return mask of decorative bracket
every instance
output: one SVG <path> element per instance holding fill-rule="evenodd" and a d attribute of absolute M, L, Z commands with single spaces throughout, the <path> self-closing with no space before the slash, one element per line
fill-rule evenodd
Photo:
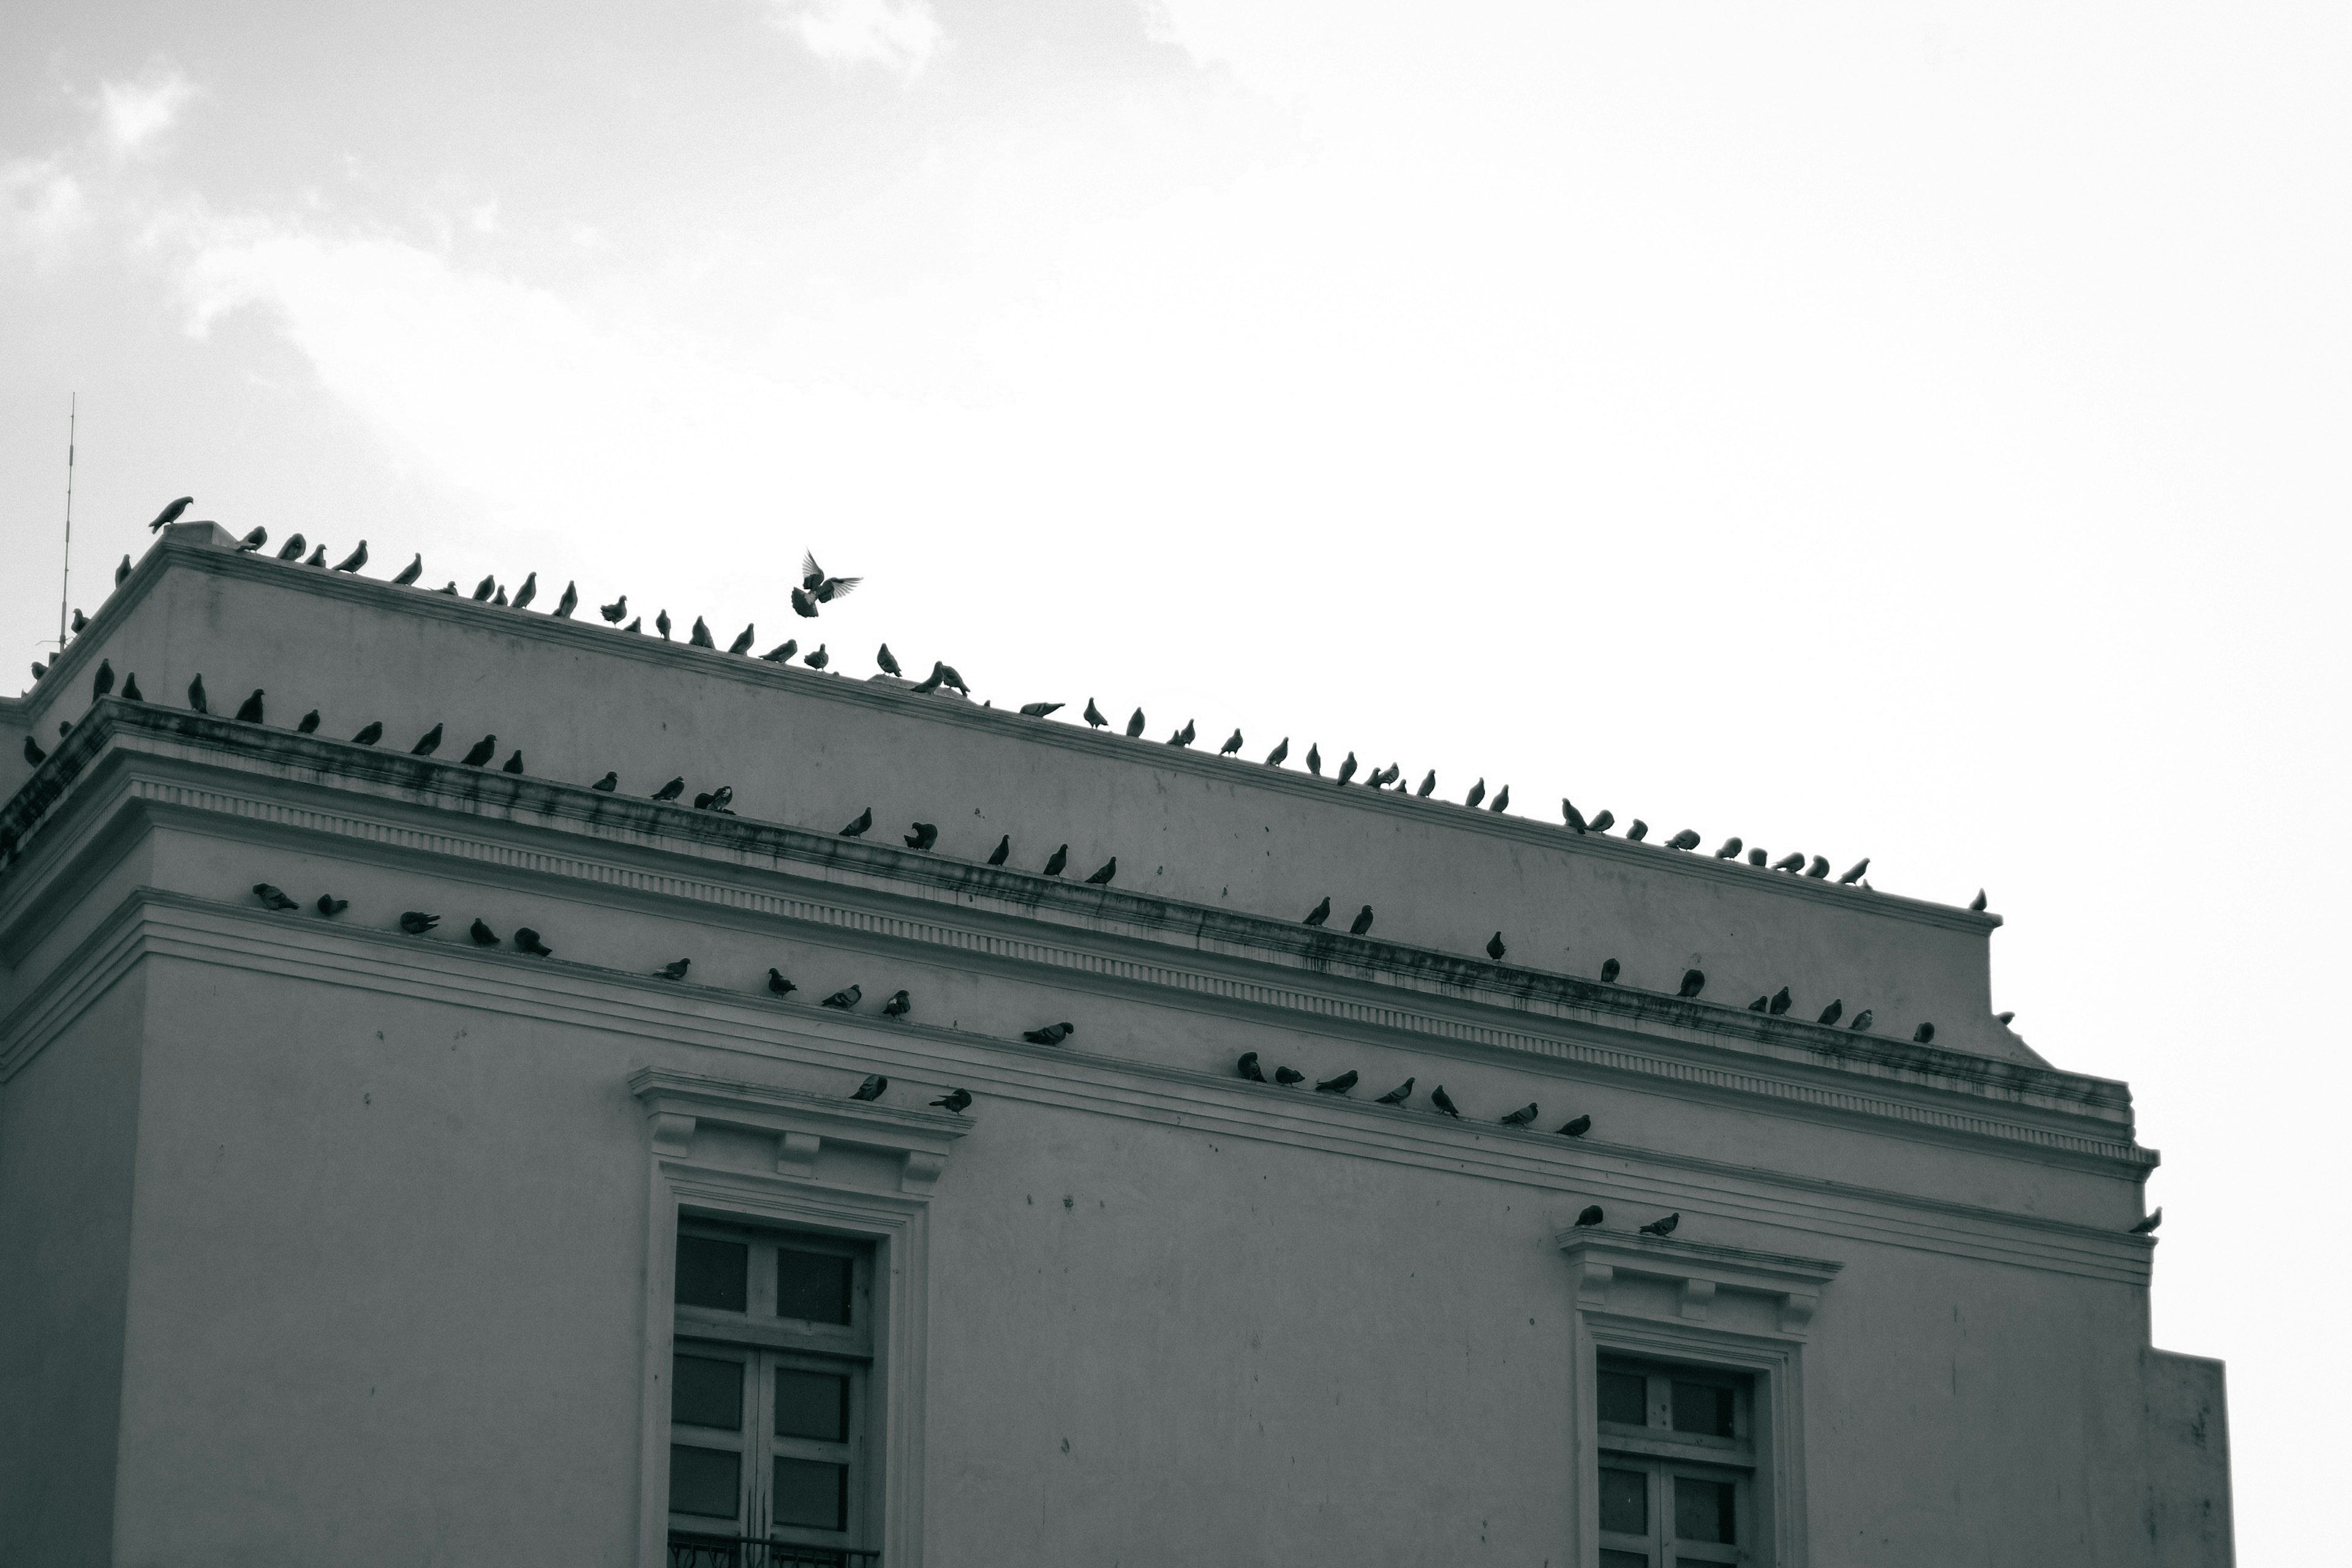
<path fill-rule="evenodd" d="M 1589 1228 L 1560 1232 L 1558 1245 L 1577 1274 L 1579 1307 L 1592 1310 L 1606 1310 L 1617 1279 L 1627 1276 L 1661 1279 L 1675 1289 L 1681 1317 L 1704 1322 L 1719 1292 L 1739 1292 L 1767 1297 L 1777 1302 L 1779 1331 L 1792 1338 L 1804 1338 L 1824 1287 L 1843 1268 L 1840 1261 L 1768 1253 L 1727 1246 L 1643 1236 L 1598 1235 Z"/>
<path fill-rule="evenodd" d="M 801 1180 L 816 1181 L 820 1153 L 829 1145 L 898 1156 L 900 1192 L 928 1196 L 940 1178 L 955 1142 L 974 1127 L 972 1118 L 945 1111 L 893 1107 L 819 1096 L 805 1091 L 646 1067 L 628 1079 L 629 1091 L 645 1105 L 656 1153 L 673 1159 L 690 1158 L 699 1127 L 720 1127 L 772 1137 L 777 1173 Z"/>

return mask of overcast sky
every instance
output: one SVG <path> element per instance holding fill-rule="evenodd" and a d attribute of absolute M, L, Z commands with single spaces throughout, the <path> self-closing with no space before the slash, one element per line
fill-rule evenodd
<path fill-rule="evenodd" d="M 163 499 L 194 492 L 197 516 L 425 560 L 429 581 L 525 574 L 775 638 L 800 632 L 782 597 L 803 549 L 868 584 L 814 627 L 858 676 L 883 638 L 913 668 L 945 656 L 1000 704 L 1050 698 L 1362 758 L 1591 809 L 1872 865 L 1878 887 L 1958 903 L 1991 890 L 1996 1005 L 2057 1065 L 2131 1081 L 2158 1171 L 2158 1342 L 2230 1360 L 2239 1540 L 2250 1563 L 2335 1548 L 2339 1463 L 2312 1421 L 2352 1405 L 2352 1373 L 2273 1319 L 2284 1298 L 2337 1300 L 2345 1062 L 2347 415 L 2352 415 L 2352 12 L 2322 5 L 1345 5 L 1250 0 L 721 0 L 94 6 L 16 0 L 0 66 L 0 617 L 20 675 L 55 633 L 68 394 L 81 395 L 73 601 L 89 607 Z"/>

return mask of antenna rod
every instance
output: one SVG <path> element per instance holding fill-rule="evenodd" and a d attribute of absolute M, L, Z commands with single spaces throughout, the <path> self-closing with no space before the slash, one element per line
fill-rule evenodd
<path fill-rule="evenodd" d="M 65 513 L 65 555 L 60 600 L 58 646 L 61 651 L 66 645 L 68 629 L 68 601 L 69 596 L 71 525 L 75 449 L 78 416 L 78 393 L 69 395 L 68 463 Z"/>

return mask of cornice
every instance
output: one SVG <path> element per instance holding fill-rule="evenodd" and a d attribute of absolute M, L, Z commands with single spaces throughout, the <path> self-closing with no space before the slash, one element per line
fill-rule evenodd
<path fill-rule="evenodd" d="M 974 1125 L 969 1117 L 949 1112 L 824 1097 L 803 1090 L 650 1067 L 640 1069 L 627 1079 L 627 1089 L 646 1108 L 656 1152 L 681 1160 L 691 1155 L 698 1123 L 763 1133 L 774 1139 L 778 1173 L 814 1180 L 819 1156 L 826 1144 L 882 1152 L 899 1161 L 901 1192 L 927 1195 L 936 1184 L 955 1143 Z"/>
<path fill-rule="evenodd" d="M 1589 1310 L 1607 1310 L 1618 1275 L 1660 1279 L 1676 1287 L 1680 1316 L 1704 1321 L 1716 1297 L 1724 1289 L 1763 1295 L 1776 1301 L 1780 1333 L 1801 1339 L 1816 1310 L 1822 1289 L 1845 1267 L 1840 1262 L 1669 1237 L 1572 1229 L 1559 1233 L 1557 1245 L 1579 1275 L 1579 1306 Z"/>
<path fill-rule="evenodd" d="M 1587 1201 L 1683 1210 L 1686 1225 L 1764 1226 L 2132 1285 L 2147 1283 L 2150 1241 L 2063 1220 L 1589 1138 L 1579 1142 L 1330 1097 L 1299 1094 L 1143 1059 L 845 1014 L 712 987 L 298 918 L 142 887 L 134 890 L 0 1023 L 0 1085 L 4 1085 L 110 984 L 147 960 L 328 984 L 619 1037 L 637 1051 L 687 1049 L 711 1053 L 716 1063 L 761 1061 L 764 1073 L 887 1074 L 912 1084 L 967 1086 L 980 1100 L 966 1123 L 985 1137 L 991 1100 L 1013 1100 L 1525 1186 L 1549 1195 L 1569 1211 Z M 798 1103 L 799 1091 L 781 1086 L 778 1103 Z"/>

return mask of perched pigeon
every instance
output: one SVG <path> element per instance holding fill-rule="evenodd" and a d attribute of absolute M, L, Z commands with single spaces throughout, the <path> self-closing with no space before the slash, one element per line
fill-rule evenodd
<path fill-rule="evenodd" d="M 1288 739 L 1286 735 L 1270 751 L 1265 759 L 1265 765 L 1278 766 L 1286 760 L 1289 749 Z"/>
<path fill-rule="evenodd" d="M 1639 1227 L 1640 1234 L 1654 1235 L 1663 1238 L 1670 1235 L 1678 1224 L 1680 1214 L 1675 1213 L 1662 1218 L 1643 1225 Z"/>
<path fill-rule="evenodd" d="M 929 1102 L 930 1106 L 960 1114 L 969 1108 L 973 1099 L 969 1090 L 957 1087 L 947 1095 Z"/>
<path fill-rule="evenodd" d="M 1843 1012 L 1842 999 L 1834 999 L 1822 1011 L 1817 1019 L 1817 1023 L 1822 1026 L 1833 1026 L 1838 1022 Z"/>
<path fill-rule="evenodd" d="M 1491 813 L 1501 813 L 1507 809 L 1509 802 L 1509 788 L 1507 784 L 1496 795 L 1488 807 Z"/>
<path fill-rule="evenodd" d="M 1064 1021 L 1024 1032 L 1023 1038 L 1031 1043 L 1047 1046 L 1057 1046 L 1076 1032 L 1074 1025 Z"/>
<path fill-rule="evenodd" d="M 398 924 L 404 932 L 413 935 L 422 935 L 430 931 L 438 923 L 439 916 L 413 910 L 404 912 L 399 918 Z"/>
<path fill-rule="evenodd" d="M 670 802 L 679 798 L 684 789 L 684 781 L 681 775 L 662 785 L 650 798 L 656 802 Z"/>
<path fill-rule="evenodd" d="M 852 984 L 823 999 L 820 1005 L 843 1010 L 853 1009 L 862 998 L 862 988 L 856 984 Z"/>
<path fill-rule="evenodd" d="M 1311 742 L 1306 760 L 1306 763 L 1311 775 L 1320 777 L 1322 764 L 1319 750 L 1316 743 Z"/>
<path fill-rule="evenodd" d="M 1220 748 L 1218 755 L 1223 756 L 1238 752 L 1244 742 L 1243 731 L 1237 727 Z"/>
<path fill-rule="evenodd" d="M 1686 969 L 1680 984 L 1677 995 L 1685 999 L 1696 997 L 1705 986 L 1706 977 L 1703 972 L 1696 968 Z"/>
<path fill-rule="evenodd" d="M 768 973 L 767 989 L 772 994 L 780 995 L 788 995 L 798 989 L 797 985 L 782 974 L 780 970 L 771 967 Z"/>
<path fill-rule="evenodd" d="M 1460 1114 L 1454 1103 L 1447 1094 L 1442 1084 L 1432 1090 L 1429 1097 L 1433 1107 L 1443 1114 L 1458 1119 Z"/>
<path fill-rule="evenodd" d="M 703 616 L 698 616 L 689 635 L 690 646 L 709 649 L 715 649 L 715 641 Z"/>
<path fill-rule="evenodd" d="M 568 580 L 566 587 L 560 598 L 556 608 L 552 613 L 556 618 L 570 618 L 579 601 L 575 582 Z"/>
<path fill-rule="evenodd" d="M 829 662 L 829 654 L 825 646 L 821 644 L 819 648 L 805 656 L 803 661 L 806 667 L 820 670 L 825 668 Z"/>
<path fill-rule="evenodd" d="M 755 623 L 748 624 L 730 644 L 727 651 L 732 656 L 742 656 L 747 654 L 755 637 Z"/>
<path fill-rule="evenodd" d="M 1603 1210 L 1600 1205 L 1592 1205 L 1585 1207 L 1580 1212 L 1574 1222 L 1574 1227 L 1580 1228 L 1597 1226 L 1603 1223 L 1604 1216 Z"/>
<path fill-rule="evenodd" d="M 1180 730 L 1171 734 L 1166 744 L 1181 748 L 1189 746 L 1196 734 L 1193 721 L 1188 719 L 1187 724 Z"/>
<path fill-rule="evenodd" d="M 1497 930 L 1486 945 L 1486 950 L 1490 959 L 1498 963 L 1504 958 L 1507 949 L 1501 931 Z"/>
<path fill-rule="evenodd" d="M 656 628 L 659 636 L 665 640 L 668 640 L 673 623 L 664 608 L 658 612 L 656 620 Z"/>
<path fill-rule="evenodd" d="M 1559 1135 L 1574 1138 L 1583 1136 L 1591 1127 L 1592 1118 L 1589 1114 L 1579 1116 L 1563 1124 L 1556 1132 Z"/>
<path fill-rule="evenodd" d="M 1789 988 L 1784 985 L 1770 999 L 1768 1008 L 1769 1013 L 1775 1016 L 1782 1016 L 1789 1011 L 1792 1004 L 1792 998 Z"/>
<path fill-rule="evenodd" d="M 477 918 L 470 924 L 469 934 L 476 944 L 486 947 L 499 945 L 501 940 L 481 919 Z"/>
<path fill-rule="evenodd" d="M 238 553 L 256 552 L 267 542 L 268 535 L 266 528 L 257 527 L 246 535 L 240 542 L 236 549 Z"/>
<path fill-rule="evenodd" d="M 486 735 L 472 746 L 461 759 L 463 765 L 480 766 L 488 763 L 495 754 L 497 744 L 497 737 L 493 733 Z"/>
<path fill-rule="evenodd" d="M 617 626 L 627 614 L 627 595 L 624 593 L 614 603 L 601 606 L 599 613 L 609 624 Z"/>
<path fill-rule="evenodd" d="M 1600 973 L 1601 981 L 1605 984 L 1613 984 L 1617 979 L 1621 972 L 1620 961 L 1612 958 L 1603 960 Z"/>
<path fill-rule="evenodd" d="M 163 528 L 176 521 L 193 503 L 193 497 L 183 496 L 169 502 L 150 524 L 151 532 L 158 532 Z"/>
<path fill-rule="evenodd" d="M 803 574 L 802 586 L 807 596 L 818 604 L 829 603 L 852 592 L 863 580 L 859 577 L 844 578 L 826 575 L 817 564 L 812 552 L 805 552 L 803 566 Z"/>
<path fill-rule="evenodd" d="M 1134 711 L 1125 728 L 1125 734 L 1129 738 L 1139 738 L 1146 726 L 1146 719 L 1144 710 L 1139 707 Z"/>
<path fill-rule="evenodd" d="M 306 712 L 299 721 L 296 727 L 298 733 L 308 734 L 315 732 L 320 726 L 321 716 L 318 710 L 314 709 Z"/>
<path fill-rule="evenodd" d="M 1856 1014 L 1847 1026 L 1850 1031 L 1865 1032 L 1869 1030 L 1874 1021 L 1874 1012 L 1866 1008 Z"/>
<path fill-rule="evenodd" d="M 1305 1074 L 1286 1066 L 1276 1067 L 1274 1081 L 1285 1087 L 1293 1087 L 1306 1080 Z"/>
<path fill-rule="evenodd" d="M 1360 937 L 1368 932 L 1372 926 L 1374 918 L 1372 908 L 1368 902 L 1361 909 L 1351 923 L 1349 934 Z"/>
<path fill-rule="evenodd" d="M 1914 1043 L 1931 1044 L 1935 1037 L 1936 1027 L 1934 1024 L 1922 1022 L 1915 1031 Z"/>
<path fill-rule="evenodd" d="M 528 574 L 525 581 L 516 592 L 511 602 L 512 606 L 519 609 L 525 608 L 535 599 L 537 589 L 536 574 L 535 570 Z"/>
<path fill-rule="evenodd" d="M 1312 927 L 1318 927 L 1323 925 L 1329 916 L 1331 905 L 1329 898 L 1327 894 L 1318 903 L 1304 919 L 1303 924 Z"/>
<path fill-rule="evenodd" d="M 1826 879 L 1830 869 L 1830 863 L 1825 856 L 1815 856 L 1806 870 L 1805 875 L 1811 879 Z"/>
<path fill-rule="evenodd" d="M 1316 1092 L 1346 1095 L 1356 1086 L 1360 1078 L 1357 1071 L 1350 1069 L 1332 1079 L 1318 1082 L 1315 1087 Z"/>
<path fill-rule="evenodd" d="M 79 635 L 85 630 L 89 623 L 87 618 L 79 608 L 76 607 L 72 612 L 70 629 L 74 635 Z"/>
<path fill-rule="evenodd" d="M 1587 832 L 1588 826 L 1586 820 L 1568 797 L 1562 797 L 1561 804 L 1565 824 L 1573 831 L 1580 836 Z"/>
<path fill-rule="evenodd" d="M 1403 1083 L 1376 1100 L 1374 1103 L 1383 1105 L 1401 1106 L 1410 1100 L 1416 1079 L 1409 1077 Z"/>
<path fill-rule="evenodd" d="M 1003 866 L 1010 855 L 1009 834 L 1001 837 L 1000 842 L 988 858 L 986 863 L 992 866 Z"/>
<path fill-rule="evenodd" d="M 1065 704 L 1058 702 L 1033 702 L 1022 706 L 1018 710 L 1023 716 L 1042 719 L 1059 710 Z"/>
<path fill-rule="evenodd" d="M 1648 829 L 1647 823 L 1638 818 L 1630 823 L 1624 837 L 1630 841 L 1640 842 L 1645 838 Z"/>
<path fill-rule="evenodd" d="M 23 753 L 27 763 L 37 768 L 46 759 L 47 753 L 40 748 L 31 735 L 27 733 L 23 743 Z"/>
<path fill-rule="evenodd" d="M 922 850 L 929 850 L 936 844 L 940 831 L 936 825 L 914 821 L 911 825 L 914 831 L 906 837 L 904 841 L 908 847 Z"/>
<path fill-rule="evenodd" d="M 322 893 L 316 901 L 315 907 L 322 917 L 332 918 L 339 915 L 348 908 L 350 900 L 335 899 L 331 894 Z"/>
<path fill-rule="evenodd" d="M 1604 834 L 1614 825 L 1615 819 L 1612 811 L 1604 808 L 1591 819 L 1588 825 L 1589 830 L 1596 834 Z"/>
<path fill-rule="evenodd" d="M 659 968 L 655 973 L 656 976 L 682 982 L 690 968 L 690 959 L 681 958 Z"/>
<path fill-rule="evenodd" d="M 531 928 L 525 927 L 517 929 L 513 939 L 515 946 L 519 952 L 536 956 L 552 956 L 552 950 L 546 945 L 539 933 Z"/>
<path fill-rule="evenodd" d="M 1059 877 L 1066 866 L 1068 858 L 1068 845 L 1064 843 L 1048 858 L 1043 874 L 1049 877 Z"/>
<path fill-rule="evenodd" d="M 1996 1021 L 2005 1027 L 2011 1024 L 2016 1016 L 2015 1010 L 2001 1012 L 1996 1015 Z"/>
<path fill-rule="evenodd" d="M 1769 996 L 1760 994 L 1748 1005 L 1747 1010 L 1761 1014 L 1767 1011 L 1769 1000 Z"/>
<path fill-rule="evenodd" d="M 967 696 L 970 694 L 970 688 L 956 668 L 950 665 L 941 664 L 938 667 L 940 678 L 944 684 Z"/>
<path fill-rule="evenodd" d="M 593 790 L 604 793 L 614 793 L 617 791 L 617 771 L 608 771 L 608 773 L 590 786 Z"/>
<path fill-rule="evenodd" d="M 352 743 L 362 746 L 373 746 L 380 740 L 383 731 L 382 721 L 371 721 L 353 735 Z"/>
<path fill-rule="evenodd" d="M 1508 1113 L 1498 1119 L 1498 1124 L 1517 1127 L 1527 1126 L 1536 1119 L 1538 1113 L 1537 1102 L 1530 1101 L 1528 1105 Z"/>
<path fill-rule="evenodd" d="M 299 903 L 275 886 L 263 882 L 253 885 L 252 890 L 265 908 L 273 910 L 288 910 L 299 909 Z"/>
<path fill-rule="evenodd" d="M 1116 876 L 1118 863 L 1116 855 L 1085 879 L 1089 885 L 1108 886 Z"/>
<path fill-rule="evenodd" d="M 1089 726 L 1098 728 L 1107 726 L 1108 721 L 1099 711 L 1094 700 L 1088 697 L 1082 717 Z"/>
<path fill-rule="evenodd" d="M 92 687 L 92 701 L 105 697 L 110 693 L 114 687 L 116 679 L 110 661 L 102 658 L 98 670 L 94 673 Z"/>
<path fill-rule="evenodd" d="M 1740 837 L 1734 836 L 1727 840 L 1715 853 L 1715 858 L 1720 859 L 1736 859 L 1740 854 L 1744 846 Z"/>
<path fill-rule="evenodd" d="M 1247 1081 L 1265 1083 L 1266 1079 L 1259 1062 L 1259 1054 L 1254 1050 L 1242 1054 L 1236 1064 L 1237 1075 Z"/>
<path fill-rule="evenodd" d="M 193 710 L 201 714 L 208 712 L 208 702 L 201 674 L 197 674 L 192 680 L 187 689 L 188 705 Z"/>
<path fill-rule="evenodd" d="M 1486 797 L 1486 786 L 1482 776 L 1472 787 L 1465 796 L 1465 805 L 1475 809 Z"/>
<path fill-rule="evenodd" d="M 1757 868 L 1763 868 L 1767 865 L 1768 852 L 1760 847 L 1748 849 L 1747 857 L 1748 865 Z"/>
<path fill-rule="evenodd" d="M 264 721 L 264 691 L 257 688 L 240 706 L 236 715 L 237 721 L 257 723 Z"/>
<path fill-rule="evenodd" d="M 391 580 L 394 585 L 409 585 L 415 584 L 421 575 L 422 568 L 421 552 L 417 552 L 408 566 L 404 569 Z"/>
<path fill-rule="evenodd" d="M 2160 1205 L 2158 1208 L 2130 1228 L 2128 1234 L 2144 1236 L 2153 1234 L 2162 1223 L 2163 1212 Z"/>
<path fill-rule="evenodd" d="M 522 754 L 518 747 L 502 766 L 502 771 L 510 774 L 520 774 L 525 771 Z"/>
<path fill-rule="evenodd" d="M 944 681 L 946 667 L 943 661 L 935 660 L 932 672 L 911 689 L 915 693 L 927 694 L 937 689 Z"/>
<path fill-rule="evenodd" d="M 1797 852 L 1785 856 L 1772 864 L 1770 868 L 1779 871 L 1798 871 L 1805 865 L 1805 858 L 1802 853 Z"/>
<path fill-rule="evenodd" d="M 894 993 L 884 1004 L 882 1012 L 885 1016 L 898 1017 L 908 1015 L 912 1011 L 909 992 L 902 989 Z"/>
<path fill-rule="evenodd" d="M 307 548 L 307 542 L 303 535 L 298 531 L 290 537 L 284 546 L 278 552 L 277 558 L 281 561 L 293 561 L 299 559 Z"/>
<path fill-rule="evenodd" d="M 842 829 L 837 836 L 851 837 L 861 837 L 869 830 L 873 823 L 873 810 L 868 806 L 862 810 L 858 816 Z"/>
<path fill-rule="evenodd" d="M 1865 857 L 1840 876 L 1837 879 L 1841 885 L 1851 885 L 1860 881 L 1866 872 L 1870 863 L 1870 857 Z"/>
<path fill-rule="evenodd" d="M 118 587 L 130 574 L 132 569 L 131 556 L 126 552 L 115 572 L 114 581 Z"/>
<path fill-rule="evenodd" d="M 1970 910 L 1982 913 L 1987 908 L 1988 904 L 1987 892 L 1981 889 L 1969 906 Z"/>
<path fill-rule="evenodd" d="M 429 756 L 436 750 L 443 738 L 443 724 L 436 722 L 412 748 L 412 755 Z"/>
<path fill-rule="evenodd" d="M 476 601 L 488 601 L 497 587 L 494 575 L 486 575 L 472 592 L 471 597 Z"/>
<path fill-rule="evenodd" d="M 790 639 L 761 656 L 761 661 L 782 663 L 788 662 L 798 650 L 797 639 Z"/>
<path fill-rule="evenodd" d="M 1350 782 L 1359 766 L 1355 754 L 1350 751 L 1343 761 L 1336 774 L 1337 782 L 1343 785 Z"/>
<path fill-rule="evenodd" d="M 875 1101 L 887 1090 L 888 1079 L 881 1075 L 867 1075 L 852 1095 L 853 1100 L 863 1101 Z"/>

